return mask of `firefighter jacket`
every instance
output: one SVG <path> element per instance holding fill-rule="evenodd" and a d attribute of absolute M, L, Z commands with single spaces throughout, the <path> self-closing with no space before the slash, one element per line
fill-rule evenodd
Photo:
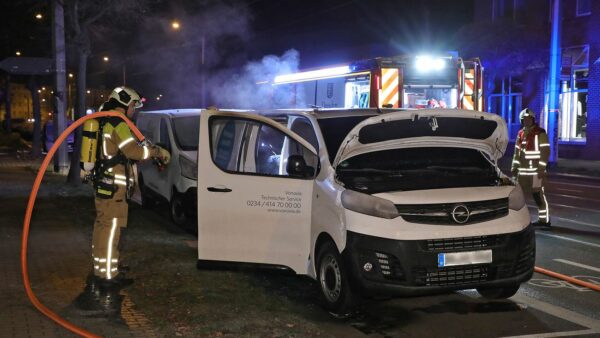
<path fill-rule="evenodd" d="M 159 157 L 160 153 L 158 148 L 138 144 L 128 125 L 122 119 L 115 117 L 105 118 L 101 123 L 101 142 L 99 149 L 100 175 L 96 183 L 96 198 L 111 199 L 117 190 L 122 189 L 126 191 L 134 186 L 134 181 L 131 160 L 143 160 L 152 157 Z M 119 208 L 127 208 L 127 204 L 123 203 Z"/>
<path fill-rule="evenodd" d="M 540 173 L 545 172 L 550 154 L 550 146 L 547 134 L 544 129 L 535 125 L 529 128 L 523 128 L 519 130 L 515 145 L 515 150 L 513 158 L 512 167 L 513 172 L 518 171 L 519 176 L 536 176 Z"/>

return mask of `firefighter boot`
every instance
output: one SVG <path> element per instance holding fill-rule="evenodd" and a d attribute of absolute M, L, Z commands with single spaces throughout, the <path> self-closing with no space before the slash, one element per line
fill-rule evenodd
<path fill-rule="evenodd" d="M 108 279 L 95 276 L 95 284 L 102 289 L 122 289 L 134 283 L 133 279 L 129 278 L 125 278 L 123 274 L 119 273 L 117 276 L 111 279 Z"/>

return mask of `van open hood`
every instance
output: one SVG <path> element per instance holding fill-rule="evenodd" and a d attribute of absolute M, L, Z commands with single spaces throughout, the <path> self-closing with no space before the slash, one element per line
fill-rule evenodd
<path fill-rule="evenodd" d="M 441 147 L 466 148 L 478 150 L 486 154 L 491 160 L 496 161 L 504 154 L 508 141 L 506 124 L 500 116 L 488 113 L 468 110 L 448 109 L 422 109 L 424 110 L 401 111 L 384 114 L 368 118 L 357 125 L 351 130 L 342 143 L 333 163 L 334 169 L 341 162 L 349 158 L 365 153 L 402 148 Z"/>

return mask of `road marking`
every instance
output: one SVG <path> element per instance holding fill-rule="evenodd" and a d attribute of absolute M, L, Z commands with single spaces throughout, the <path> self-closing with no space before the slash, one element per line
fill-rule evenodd
<path fill-rule="evenodd" d="M 582 187 L 593 189 L 600 189 L 600 186 L 599 186 L 592 184 L 582 184 L 563 182 L 559 181 L 550 182 L 553 184 L 559 184 L 571 186 Z"/>
<path fill-rule="evenodd" d="M 568 260 L 560 259 L 552 259 L 555 261 L 570 265 L 579 267 L 593 271 L 598 272 L 600 272 L 600 268 L 598 268 L 580 263 L 574 262 Z"/>
<path fill-rule="evenodd" d="M 600 244 L 592 243 L 574 239 L 562 236 L 554 235 L 541 232 L 536 232 L 536 236 L 539 235 L 555 238 L 573 242 L 590 246 L 600 248 Z"/>
<path fill-rule="evenodd" d="M 557 332 L 547 333 L 533 334 L 514 336 L 506 336 L 501 338 L 535 338 L 558 337 L 570 337 L 575 336 L 592 334 L 599 333 L 600 331 L 590 329 L 588 330 L 569 331 Z"/>
<path fill-rule="evenodd" d="M 583 286 L 579 286 L 563 280 L 553 279 L 535 278 L 531 278 L 526 284 L 538 287 L 554 289 L 559 288 L 563 288 L 573 290 L 579 292 L 593 292 L 594 290 Z M 597 277 L 591 276 L 576 276 L 581 280 L 594 284 L 600 285 L 600 281 L 596 281 Z"/>
<path fill-rule="evenodd" d="M 596 213 L 600 213 L 600 210 L 594 209 L 577 207 L 568 205 L 550 203 L 550 206 L 553 207 L 559 207 L 564 208 L 575 209 L 583 211 L 591 212 Z M 528 204 L 528 207 L 537 209 L 537 206 Z"/>
<path fill-rule="evenodd" d="M 561 194 L 549 192 L 547 195 L 569 198 L 582 200 L 595 201 L 600 202 L 600 199 L 596 199 L 587 197 L 578 196 L 566 194 Z"/>
<path fill-rule="evenodd" d="M 555 216 L 553 216 L 552 219 L 556 219 L 561 221 L 568 222 L 581 225 L 598 228 L 600 228 L 600 225 L 590 223 L 586 222 L 569 219 Z"/>
<path fill-rule="evenodd" d="M 522 303 L 554 316 L 571 322 L 593 330 L 593 333 L 600 333 L 600 321 L 585 316 L 570 310 L 526 296 L 520 293 L 510 298 L 510 299 L 518 303 Z"/>
<path fill-rule="evenodd" d="M 566 191 L 573 192 L 581 193 L 583 192 L 582 190 L 570 189 L 560 188 L 556 188 L 556 190 Z"/>

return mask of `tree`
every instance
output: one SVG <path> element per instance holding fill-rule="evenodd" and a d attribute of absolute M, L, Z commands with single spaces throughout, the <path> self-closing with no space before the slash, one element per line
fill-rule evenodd
<path fill-rule="evenodd" d="M 72 0 L 66 2 L 67 24 L 67 35 L 68 43 L 76 50 L 78 67 L 77 74 L 77 87 L 74 119 L 76 120 L 84 116 L 86 108 L 86 99 L 87 65 L 88 59 L 92 52 L 92 40 L 91 33 L 112 34 L 119 23 L 139 19 L 142 15 L 146 6 L 151 0 L 106 0 L 102 1 L 88 0 Z M 81 128 L 78 128 L 75 137 L 75 143 L 67 181 L 73 184 L 80 184 L 79 154 L 81 147 Z M 105 18 L 110 18 L 110 20 L 100 20 Z"/>

